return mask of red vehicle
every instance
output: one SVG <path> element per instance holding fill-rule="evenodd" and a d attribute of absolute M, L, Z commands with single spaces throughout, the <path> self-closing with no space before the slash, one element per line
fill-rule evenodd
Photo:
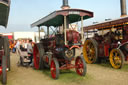
<path fill-rule="evenodd" d="M 69 69 L 75 68 L 77 73 L 82 76 L 84 76 L 86 73 L 86 64 L 84 60 L 82 55 L 75 57 L 75 49 L 80 48 L 82 47 L 83 37 L 83 20 L 86 19 L 93 17 L 93 13 L 92 12 L 80 9 L 64 9 L 66 10 L 61 10 L 55 11 L 47 16 L 32 24 L 31 27 L 35 27 L 36 26 L 40 28 L 42 26 L 46 26 L 47 32 L 47 36 L 46 34 L 45 38 L 40 40 L 40 43 L 36 43 L 34 46 L 33 54 L 34 56 L 34 67 L 37 69 L 41 69 L 45 67 L 50 67 L 51 73 L 51 75 L 53 79 L 57 79 L 59 76 L 60 70 Z M 72 25 L 70 24 L 76 22 L 80 21 L 81 21 L 81 34 L 75 30 L 71 29 L 69 29 L 69 24 Z M 53 34 L 51 36 L 50 33 L 50 29 L 53 30 Z M 75 64 L 71 61 L 75 60 Z"/>
<path fill-rule="evenodd" d="M 109 59 L 110 63 L 112 66 L 112 67 L 117 69 L 121 68 L 126 61 L 128 61 L 128 17 L 123 17 L 125 18 L 122 18 L 101 23 L 90 26 L 84 27 L 84 32 L 88 34 L 89 32 L 94 33 L 94 36 L 91 38 L 90 39 L 87 35 L 87 38 L 85 42 L 83 47 L 83 51 L 84 57 L 87 63 L 91 63 L 89 64 L 95 63 L 101 60 L 102 59 Z"/>
<path fill-rule="evenodd" d="M 5 84 L 7 83 L 7 70 L 10 70 L 10 58 L 9 43 L 8 38 L 1 35 L 0 36 L 0 76 L 2 76 L 2 83 Z M 0 25 L 5 26 L 3 27 L 7 27 L 8 18 L 9 14 L 10 4 L 10 0 L 0 0 Z"/>

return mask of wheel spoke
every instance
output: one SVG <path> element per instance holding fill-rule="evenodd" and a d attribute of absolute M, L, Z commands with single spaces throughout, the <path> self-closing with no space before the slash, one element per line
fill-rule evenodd
<path fill-rule="evenodd" d="M 76 72 L 80 75 L 82 76 L 85 75 L 85 71 L 86 73 L 85 69 L 85 65 L 83 60 L 81 59 L 83 58 L 77 57 L 76 60 L 75 64 L 76 66 Z"/>
<path fill-rule="evenodd" d="M 123 55 L 122 52 L 118 49 L 113 49 L 110 53 L 110 62 L 112 66 L 112 67 L 117 69 L 122 67 L 123 63 L 123 61 L 121 60 L 123 60 L 122 57 L 123 59 Z"/>

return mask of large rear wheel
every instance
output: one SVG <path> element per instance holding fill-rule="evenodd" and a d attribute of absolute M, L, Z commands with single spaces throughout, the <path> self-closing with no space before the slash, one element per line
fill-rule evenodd
<path fill-rule="evenodd" d="M 35 44 L 34 47 L 33 51 L 34 61 L 34 65 L 35 69 L 42 69 L 43 67 L 43 62 L 42 58 L 44 55 L 44 49 L 42 45 L 40 44 Z"/>
<path fill-rule="evenodd" d="M 60 74 L 59 69 L 59 64 L 56 58 L 53 58 L 51 62 L 50 68 L 51 72 L 51 75 L 53 79 L 58 79 L 59 77 L 59 72 Z"/>
<path fill-rule="evenodd" d="M 81 76 L 85 76 L 86 74 L 86 63 L 83 57 L 82 56 L 78 56 L 75 61 L 76 70 L 77 74 L 79 74 Z"/>
<path fill-rule="evenodd" d="M 4 37 L 4 47 L 5 55 L 7 58 L 7 67 L 10 72 L 10 53 L 9 46 L 9 42 L 8 37 Z"/>
<path fill-rule="evenodd" d="M 98 58 L 98 51 L 97 47 L 98 49 L 97 42 L 93 39 L 89 39 L 85 41 L 83 48 L 83 53 L 85 61 L 90 64 L 95 63 L 97 62 Z"/>
<path fill-rule="evenodd" d="M 110 61 L 111 66 L 116 69 L 118 69 L 122 68 L 122 67 L 124 63 L 124 55 L 120 49 L 112 49 L 110 53 L 109 59 Z"/>

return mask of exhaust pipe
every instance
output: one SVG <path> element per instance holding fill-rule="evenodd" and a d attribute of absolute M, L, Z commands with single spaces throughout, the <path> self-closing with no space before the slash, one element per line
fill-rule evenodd
<path fill-rule="evenodd" d="M 126 9 L 127 11 L 126 6 L 126 0 L 120 0 L 121 8 L 121 17 L 127 16 L 127 12 Z"/>

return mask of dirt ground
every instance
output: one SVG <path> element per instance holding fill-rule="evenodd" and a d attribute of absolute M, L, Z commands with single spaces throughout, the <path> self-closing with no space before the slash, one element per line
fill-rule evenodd
<path fill-rule="evenodd" d="M 124 69 L 119 70 L 111 68 L 112 67 L 108 64 L 87 64 L 87 73 L 85 77 L 82 77 L 76 74 L 74 70 L 67 72 L 62 72 L 58 80 L 53 80 L 50 75 L 50 71 L 48 70 L 43 71 L 37 70 L 32 69 L 34 68 L 28 67 L 29 68 L 23 67 L 19 67 L 17 66 L 17 62 L 19 57 L 15 54 L 11 53 L 11 70 L 12 71 L 8 72 L 8 84 L 6 85 L 128 85 L 128 65 L 126 65 L 122 68 Z"/>

